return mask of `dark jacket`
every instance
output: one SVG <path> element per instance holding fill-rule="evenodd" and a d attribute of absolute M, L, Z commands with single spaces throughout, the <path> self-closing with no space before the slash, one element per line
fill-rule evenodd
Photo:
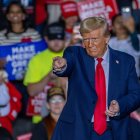
<path fill-rule="evenodd" d="M 55 72 L 59 76 L 63 76 L 68 77 L 69 81 L 68 82 L 68 96 L 66 104 L 61 114 L 57 124 L 53 135 L 52 140 L 91 140 L 91 132 L 93 131 L 90 126 L 91 126 L 91 119 L 93 115 L 97 98 L 94 85 L 95 85 L 94 76 L 95 78 L 95 61 L 93 57 L 87 55 L 86 50 L 81 47 L 75 46 L 73 47 L 69 47 L 65 50 L 64 54 L 64 58 L 66 58 L 67 62 L 67 67 L 65 71 L 61 72 Z M 116 140 L 128 140 L 131 134 L 131 131 L 129 125 L 129 113 L 135 109 L 140 105 L 140 87 L 136 73 L 135 68 L 135 63 L 133 57 L 125 53 L 113 50 L 114 49 L 109 48 L 109 74 L 108 97 L 108 105 L 113 100 L 117 100 L 119 104 L 120 108 L 120 115 L 116 117 L 110 118 L 110 122 L 112 127 L 113 139 Z"/>
<path fill-rule="evenodd" d="M 34 125 L 34 127 L 32 132 L 32 136 L 31 140 L 50 140 L 53 132 L 56 125 L 56 123 L 54 119 L 49 115 L 47 117 L 43 119 L 44 120 L 39 123 Z"/>

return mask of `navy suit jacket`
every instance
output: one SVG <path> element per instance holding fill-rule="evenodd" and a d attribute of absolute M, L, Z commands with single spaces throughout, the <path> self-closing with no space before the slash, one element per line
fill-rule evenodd
<path fill-rule="evenodd" d="M 52 140 L 91 140 L 91 132 L 93 131 L 91 127 L 91 119 L 93 115 L 95 106 L 97 100 L 97 96 L 94 87 L 95 83 L 94 79 L 95 75 L 95 61 L 93 57 L 89 56 L 84 48 L 76 46 L 72 47 L 68 47 L 64 53 L 64 57 L 67 61 L 67 68 L 62 72 L 55 72 L 59 76 L 68 77 L 68 91 L 67 102 L 63 110 L 59 119 L 53 135 Z M 114 140 L 127 140 L 130 138 L 131 132 L 129 125 L 129 113 L 135 109 L 140 105 L 140 84 L 139 84 L 135 69 L 135 63 L 133 57 L 125 53 L 113 50 L 114 49 L 109 48 L 109 74 L 108 97 L 108 105 L 113 100 L 117 100 L 119 104 L 120 108 L 120 115 L 116 117 L 110 118 L 110 122 L 112 126 Z"/>

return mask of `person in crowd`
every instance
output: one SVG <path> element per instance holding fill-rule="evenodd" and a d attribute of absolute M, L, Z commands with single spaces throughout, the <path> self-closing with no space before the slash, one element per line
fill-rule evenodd
<path fill-rule="evenodd" d="M 12 136 L 13 134 L 13 123 L 21 109 L 21 95 L 17 89 L 9 82 L 7 77 L 8 75 L 5 71 L 1 69 L 0 72 L 0 127 L 5 128 Z"/>
<path fill-rule="evenodd" d="M 51 137 L 55 127 L 60 115 L 65 104 L 66 96 L 64 91 L 63 88 L 54 86 L 55 87 L 50 88 L 47 93 L 47 107 L 49 110 L 49 115 L 43 119 L 44 120 L 34 126 L 32 134 L 32 136 L 31 140 L 39 140 L 41 138 L 43 140 L 51 140 Z"/>
<path fill-rule="evenodd" d="M 72 34 L 73 32 L 73 28 L 75 24 L 79 21 L 79 16 L 77 7 L 77 3 L 73 1 L 64 1 L 66 2 L 62 2 L 60 6 L 61 12 L 61 16 L 63 16 L 59 19 L 61 20 L 65 27 L 66 37 L 66 46 L 65 44 L 66 48 L 68 46 L 71 39 Z"/>
<path fill-rule="evenodd" d="M 128 19 L 124 19 L 122 15 L 120 14 L 117 15 L 112 18 L 113 31 L 115 34 L 115 36 L 110 39 L 109 43 L 110 47 L 116 50 L 122 51 L 127 53 L 131 55 L 135 58 L 136 64 L 136 69 L 138 77 L 140 77 L 140 46 L 140 35 L 138 34 L 137 33 L 135 29 L 135 23 L 133 17 L 129 17 Z"/>
<path fill-rule="evenodd" d="M 41 40 L 41 38 L 38 32 L 30 26 L 28 15 L 26 13 L 25 9 L 21 3 L 19 2 L 21 1 L 10 1 L 7 6 L 5 12 L 7 21 L 6 28 L 0 32 L 0 43 L 1 47 L 7 47 L 7 45 L 14 45 L 18 43 L 24 43 L 22 44 L 29 43 L 39 41 Z M 16 66 L 15 79 L 10 79 L 9 77 L 10 83 L 12 83 L 20 93 L 22 97 L 22 108 L 18 115 L 18 119 L 17 117 L 15 124 L 14 122 L 14 136 L 16 137 L 18 134 L 18 132 L 22 133 L 26 130 L 30 129 L 29 126 L 31 126 L 32 122 L 31 121 L 31 117 L 27 117 L 26 112 L 28 97 L 27 89 L 26 88 L 23 84 L 23 80 L 25 73 L 25 69 L 21 66 L 22 67 L 18 68 Z M 22 55 L 17 53 L 17 55 L 23 57 L 27 56 L 27 52 L 23 51 Z M 26 62 L 24 61 L 20 61 L 20 63 Z M 22 126 L 24 127 L 18 127 L 19 126 L 17 125 Z M 19 57 L 15 60 L 18 61 L 20 60 L 17 60 Z M 24 125 L 23 124 L 24 121 Z"/>
<path fill-rule="evenodd" d="M 73 28 L 73 32 L 72 33 L 71 38 L 68 45 L 66 46 L 82 46 L 82 37 L 79 30 L 80 26 L 80 22 L 79 24 L 75 24 Z"/>
<path fill-rule="evenodd" d="M 40 39 L 40 37 L 39 33 L 32 28 L 29 27 L 31 26 L 27 19 L 27 15 L 25 10 L 23 6 L 18 1 L 14 1 L 10 3 L 7 8 L 6 11 L 7 25 L 6 29 L 2 30 L 0 33 L 4 35 L 2 36 L 7 38 L 5 40 L 1 39 L 0 44 L 2 45 L 7 44 L 11 44 L 23 42 L 27 42 L 36 41 Z"/>
<path fill-rule="evenodd" d="M 53 65 L 53 72 L 59 76 L 67 76 L 69 80 L 68 83 L 68 92 L 67 101 L 61 114 L 53 134 L 52 140 L 86 140 L 84 139 L 93 140 L 107 139 L 110 140 L 127 140 L 131 139 L 131 131 L 129 126 L 129 122 L 130 118 L 128 114 L 140 106 L 140 85 L 136 74 L 134 58 L 126 53 L 114 50 L 108 47 L 108 42 L 110 37 L 110 33 L 108 27 L 106 19 L 99 17 L 90 17 L 82 21 L 80 27 L 80 32 L 82 36 L 83 40 L 84 48 L 76 46 L 70 47 L 67 48 L 64 53 L 64 57 L 58 57 L 54 58 Z"/>
<path fill-rule="evenodd" d="M 49 25 L 48 25 L 46 29 L 46 31 L 45 38 L 48 44 L 48 48 L 42 52 L 36 55 L 30 60 L 26 73 L 24 81 L 24 83 L 27 87 L 29 95 L 32 96 L 36 96 L 43 92 L 50 78 L 49 78 L 52 73 L 52 62 L 54 57 L 63 55 L 65 40 L 65 30 L 63 26 L 59 23 L 53 23 Z M 33 117 L 33 122 L 37 123 L 37 122 L 41 120 L 41 118 L 39 115 L 37 120 L 37 116 L 35 117 Z M 60 78 L 64 86 L 62 87 L 65 87 L 65 80 L 62 80 L 62 78 Z"/>
<path fill-rule="evenodd" d="M 6 28 L 0 32 L 1 39 L 0 41 L 0 45 L 10 45 L 18 43 L 22 43 L 26 42 L 37 41 L 41 39 L 39 34 L 35 29 L 31 28 L 30 29 L 30 24 L 29 24 L 26 12 L 23 6 L 19 1 L 11 1 L 7 7 L 5 14 L 6 14 L 7 22 L 7 28 Z M 25 72 L 25 70 L 20 70 L 15 74 L 16 80 L 12 80 L 11 83 L 13 83 L 20 92 L 22 94 L 23 98 L 22 97 L 23 104 L 23 108 L 21 112 L 21 116 L 25 116 L 26 104 L 28 96 L 26 89 L 26 88 L 23 84 L 23 80 Z M 24 53 L 23 54 L 24 56 Z"/>

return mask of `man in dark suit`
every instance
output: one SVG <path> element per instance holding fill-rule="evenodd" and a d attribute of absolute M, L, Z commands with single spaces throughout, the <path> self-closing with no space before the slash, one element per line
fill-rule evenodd
<path fill-rule="evenodd" d="M 54 58 L 53 65 L 54 73 L 60 76 L 68 77 L 69 80 L 68 85 L 68 93 L 67 102 L 62 112 L 53 135 L 52 140 L 127 140 L 131 139 L 131 130 L 129 126 L 129 114 L 140 105 L 140 85 L 136 74 L 134 58 L 131 56 L 122 52 L 116 51 L 107 46 L 110 36 L 110 34 L 107 23 L 105 19 L 100 17 L 91 17 L 82 21 L 80 27 L 80 32 L 83 38 L 83 42 L 84 48 L 76 46 L 67 48 L 64 53 L 64 58 L 58 57 Z"/>

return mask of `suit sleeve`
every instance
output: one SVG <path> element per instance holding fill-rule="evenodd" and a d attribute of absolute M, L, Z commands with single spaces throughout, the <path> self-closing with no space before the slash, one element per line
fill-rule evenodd
<path fill-rule="evenodd" d="M 127 91 L 128 89 L 128 94 L 118 100 L 118 101 L 120 108 L 120 117 L 124 117 L 136 109 L 140 106 L 140 84 L 138 79 L 137 76 L 135 68 L 135 63 L 134 59 L 131 59 L 130 65 L 129 67 L 129 71 L 128 78 L 126 82 L 128 83 L 127 86 L 128 84 Z"/>
<path fill-rule="evenodd" d="M 70 47 L 66 48 L 66 50 L 64 52 L 63 58 L 65 58 L 67 63 L 66 67 L 61 70 L 63 71 L 58 71 L 60 72 L 56 71 L 54 72 L 57 76 L 64 77 L 69 77 L 71 75 L 74 68 L 74 58 L 73 47 Z"/>

